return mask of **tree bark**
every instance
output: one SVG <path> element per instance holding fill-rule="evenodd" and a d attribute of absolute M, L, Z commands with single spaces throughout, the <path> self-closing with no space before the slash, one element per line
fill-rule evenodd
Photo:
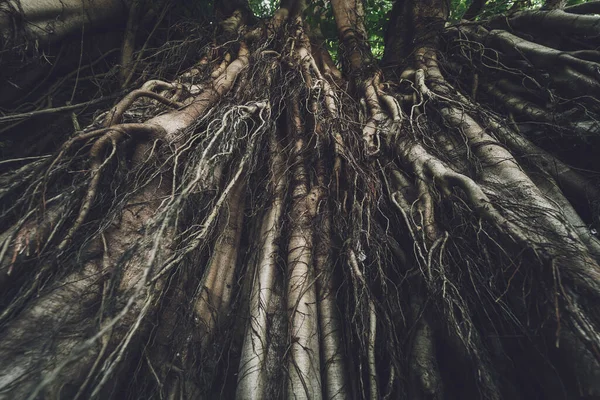
<path fill-rule="evenodd" d="M 255 17 L 246 1 L 215 2 L 213 23 L 205 26 L 167 13 L 156 33 L 165 43 L 133 57 L 136 19 L 130 14 L 121 67 L 112 68 L 100 98 L 87 101 L 90 112 L 77 115 L 74 105 L 43 107 L 56 94 L 74 99 L 89 89 L 81 81 L 97 79 L 94 64 L 80 68 L 29 107 L 0 116 L 10 140 L 0 140 L 0 153 L 13 157 L 0 163 L 0 398 L 166 398 L 439 399 L 454 398 L 597 398 L 600 366 L 600 242 L 597 235 L 600 164 L 592 155 L 600 130 L 597 36 L 600 18 L 587 7 L 514 11 L 475 23 L 449 23 L 450 5 L 442 0 L 397 0 L 387 23 L 384 60 L 378 62 L 371 51 L 368 17 L 361 1 L 333 0 L 331 4 L 339 46 L 340 71 L 328 51 L 327 22 L 307 17 L 317 5 L 285 0 L 272 17 Z M 69 2 L 44 8 L 34 2 L 3 2 L 2 36 L 13 44 L 36 40 L 45 46 L 90 29 L 110 29 L 107 18 L 124 28 L 124 5 L 104 2 L 102 11 Z M 38 154 L 30 148 L 34 137 L 51 141 L 55 152 Z M 474 1 L 464 18 L 476 18 L 485 2 Z M 23 151 L 12 154 L 3 147 L 14 139 Z M 122 89 L 122 79 L 135 81 L 136 89 Z M 140 76 L 125 67 L 135 57 Z M 108 108 L 110 90 L 119 100 Z M 143 14 L 142 1 L 130 6 Z"/>

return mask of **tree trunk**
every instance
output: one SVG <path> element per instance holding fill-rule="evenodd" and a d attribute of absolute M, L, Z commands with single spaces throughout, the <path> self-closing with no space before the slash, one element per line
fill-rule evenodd
<path fill-rule="evenodd" d="M 0 399 L 164 398 L 443 399 L 449 398 L 592 399 L 600 397 L 600 244 L 599 238 L 600 165 L 593 149 L 600 137 L 600 54 L 594 41 L 600 32 L 600 17 L 582 8 L 524 10 L 472 23 L 448 25 L 449 5 L 444 0 L 398 0 L 390 13 L 383 61 L 372 56 L 363 2 L 356 0 L 333 0 L 327 5 L 285 0 L 271 17 L 256 18 L 245 1 L 219 2 L 212 27 L 170 16 L 179 8 L 164 8 L 154 21 L 164 43 L 150 53 L 135 39 L 144 1 L 132 1 L 127 24 L 122 3 L 106 3 L 102 12 L 81 12 L 68 2 L 50 12 L 35 1 L 6 2 L 0 32 L 10 50 L 32 38 L 49 45 L 55 38 L 33 21 L 56 20 L 58 36 L 90 27 L 111 30 L 109 21 L 125 28 L 120 55 L 104 66 L 113 85 L 82 105 L 40 106 L 53 100 L 93 92 L 79 75 L 99 61 L 81 61 L 74 73 L 63 74 L 54 88 L 41 96 L 34 111 L 18 101 L 0 119 L 7 141 L 0 173 Z M 325 28 L 307 16 L 316 7 L 331 7 L 339 42 L 340 70 L 326 47 Z M 485 2 L 474 2 L 469 19 L 477 15 Z M 82 35 L 81 60 L 87 55 Z"/>

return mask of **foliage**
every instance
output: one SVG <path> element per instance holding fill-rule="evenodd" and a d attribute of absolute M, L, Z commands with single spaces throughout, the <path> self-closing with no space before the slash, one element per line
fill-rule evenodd
<path fill-rule="evenodd" d="M 393 5 L 393 0 L 364 0 L 365 14 L 365 25 L 369 35 L 368 39 L 374 56 L 379 59 L 383 56 L 384 46 L 384 34 L 389 15 Z M 330 0 L 315 0 L 309 2 L 305 11 L 306 21 L 312 26 L 318 25 L 324 37 L 326 45 L 334 58 L 337 59 L 337 33 Z M 512 0 L 487 0 L 478 19 L 484 19 L 496 15 L 508 12 L 516 2 Z M 249 0 L 249 5 L 256 16 L 263 18 L 270 17 L 279 6 L 280 0 Z M 449 20 L 458 23 L 473 1 L 469 0 L 450 0 L 450 13 Z M 540 8 L 543 4 L 543 0 L 530 0 L 524 8 L 529 9 Z M 568 5 L 584 3 L 592 0 L 569 0 Z"/>
<path fill-rule="evenodd" d="M 255 15 L 260 18 L 265 18 L 271 16 L 279 6 L 280 0 L 249 0 L 249 5 L 254 14 Z"/>
<path fill-rule="evenodd" d="M 376 58 L 380 58 L 383 56 L 384 48 L 384 43 L 385 21 L 389 20 L 388 15 L 391 11 L 393 4 L 393 2 L 389 0 L 366 0 L 365 9 L 365 23 L 369 36 L 369 40 L 373 54 Z"/>
<path fill-rule="evenodd" d="M 471 1 L 465 0 L 451 0 L 450 9 L 450 14 L 449 18 L 451 21 L 455 21 L 460 20 L 460 19 L 464 14 L 467 10 L 469 6 L 471 3 Z"/>

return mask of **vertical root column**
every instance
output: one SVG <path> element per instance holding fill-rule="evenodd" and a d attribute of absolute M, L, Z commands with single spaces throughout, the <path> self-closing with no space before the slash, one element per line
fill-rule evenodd
<path fill-rule="evenodd" d="M 375 304 L 369 292 L 367 295 L 369 318 L 369 326 L 367 340 L 367 351 L 369 382 L 369 399 L 374 400 L 379 399 L 378 378 L 376 364 L 375 348 L 377 319 Z M 368 285 L 360 269 L 358 260 L 355 251 L 349 248 L 348 253 L 348 261 L 352 271 L 352 273 L 356 279 L 355 284 L 359 284 L 363 286 L 364 290 L 368 290 Z"/>
<path fill-rule="evenodd" d="M 317 241 L 315 251 L 315 268 L 317 276 L 318 309 L 319 319 L 321 353 L 323 364 L 323 371 L 324 388 L 323 392 L 327 399 L 346 399 L 350 397 L 347 380 L 347 372 L 343 352 L 342 327 L 338 310 L 336 305 L 333 266 L 331 255 L 331 218 L 329 205 L 324 198 L 322 202 L 325 209 L 321 223 L 315 237 Z M 317 165 L 318 182 L 320 187 L 325 188 L 325 173 L 323 163 L 321 162 Z"/>
<path fill-rule="evenodd" d="M 201 351 L 205 352 L 214 335 L 218 317 L 227 316 L 232 292 L 233 280 L 236 267 L 244 213 L 244 199 L 245 183 L 240 179 L 233 188 L 227 203 L 229 211 L 224 229 L 217 240 L 214 253 L 206 270 L 198 300 L 195 306 L 196 312 L 200 320 L 200 335 Z"/>
<path fill-rule="evenodd" d="M 416 325 L 411 344 L 409 364 L 411 384 L 410 389 L 410 397 L 414 399 L 426 398 L 427 399 L 443 399 L 444 395 L 443 386 L 440 375 L 435 353 L 434 334 L 431 326 L 422 313 L 424 309 L 424 302 L 419 293 L 413 293 L 411 296 L 411 308 L 414 320 Z"/>
<path fill-rule="evenodd" d="M 315 214 L 319 195 L 319 188 L 314 188 L 309 192 L 306 172 L 300 152 L 303 148 L 302 140 L 298 140 L 296 147 L 296 163 L 294 174 L 293 200 L 291 214 L 291 231 L 289 244 L 287 301 L 289 326 L 291 341 L 288 357 L 288 397 L 292 399 L 322 399 L 321 387 L 317 300 L 314 266 L 312 258 L 313 242 L 312 220 Z"/>
<path fill-rule="evenodd" d="M 261 238 L 262 246 L 260 252 L 260 257 L 257 263 L 250 299 L 249 321 L 246 330 L 241 356 L 236 394 L 237 399 L 262 399 L 265 395 L 265 388 L 267 384 L 266 364 L 266 357 L 268 349 L 268 314 L 268 307 L 271 300 L 276 272 L 276 260 L 279 247 L 278 243 L 281 232 L 281 218 L 284 206 L 284 198 L 287 182 L 281 149 L 273 135 L 270 145 L 272 182 L 274 186 L 274 197 L 270 207 L 263 218 L 261 229 Z"/>

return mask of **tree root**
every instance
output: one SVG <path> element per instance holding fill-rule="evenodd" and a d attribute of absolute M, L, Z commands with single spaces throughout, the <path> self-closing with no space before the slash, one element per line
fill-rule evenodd
<path fill-rule="evenodd" d="M 233 280 L 236 268 L 244 214 L 245 192 L 246 188 L 241 180 L 237 180 L 232 188 L 226 203 L 229 215 L 227 217 L 223 216 L 225 225 L 215 244 L 214 253 L 205 271 L 198 297 L 194 307 L 199 322 L 200 351 L 204 352 L 218 329 L 218 325 L 227 313 L 231 299 Z"/>
<path fill-rule="evenodd" d="M 270 142 L 271 169 L 273 198 L 272 203 L 263 218 L 260 235 L 262 243 L 260 257 L 257 262 L 254 280 L 259 282 L 252 284 L 252 292 L 250 299 L 250 315 L 246 330 L 240 363 L 240 369 L 238 375 L 237 398 L 252 399 L 264 398 L 266 382 L 266 353 L 269 339 L 267 335 L 268 319 L 267 308 L 270 303 L 274 284 L 276 263 L 276 256 L 279 247 L 278 242 L 280 234 L 280 222 L 283 212 L 285 191 L 287 186 L 287 177 L 284 171 L 284 163 L 280 148 L 276 138 L 272 135 Z"/>

